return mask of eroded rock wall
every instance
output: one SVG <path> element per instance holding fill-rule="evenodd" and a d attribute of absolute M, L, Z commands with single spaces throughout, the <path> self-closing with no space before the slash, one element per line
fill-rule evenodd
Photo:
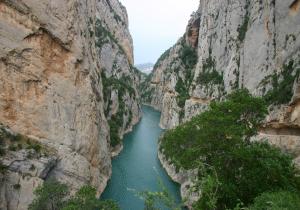
<path fill-rule="evenodd" d="M 300 58 L 299 54 L 300 38 L 300 23 L 299 0 L 272 0 L 264 1 L 232 0 L 228 1 L 216 0 L 211 1 L 201 0 L 198 10 L 193 14 L 183 37 L 159 59 L 151 76 L 146 95 L 143 100 L 162 111 L 161 126 L 165 128 L 171 128 L 188 119 L 206 109 L 211 100 L 220 100 L 227 94 L 238 88 L 248 88 L 252 94 L 261 96 L 267 95 L 270 90 L 275 89 L 273 81 L 274 75 L 278 77 L 278 83 L 286 79 L 284 75 L 288 72 L 295 78 L 291 83 L 297 80 L 298 76 Z M 286 97 L 290 97 L 284 104 L 290 104 L 295 86 Z M 193 55 L 197 58 L 196 62 L 190 59 Z"/>

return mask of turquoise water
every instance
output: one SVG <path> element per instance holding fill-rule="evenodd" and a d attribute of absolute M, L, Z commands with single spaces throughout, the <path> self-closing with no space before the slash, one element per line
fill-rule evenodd
<path fill-rule="evenodd" d="M 112 176 L 105 191 L 101 197 L 103 199 L 112 199 L 118 202 L 122 210 L 143 210 L 143 201 L 138 198 L 135 193 L 127 189 L 133 189 L 137 191 L 158 191 L 160 188 L 158 184 L 158 180 L 161 180 L 165 186 L 178 202 L 180 201 L 179 185 L 173 182 L 167 175 L 160 163 L 157 157 L 157 150 L 158 138 L 163 131 L 159 126 L 160 113 L 149 107 L 143 105 L 143 118 L 134 128 L 132 132 L 126 135 L 124 139 L 124 148 L 120 155 L 112 161 Z"/>

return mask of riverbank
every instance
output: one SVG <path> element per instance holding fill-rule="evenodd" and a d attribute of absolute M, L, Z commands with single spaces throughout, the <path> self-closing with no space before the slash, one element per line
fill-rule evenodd
<path fill-rule="evenodd" d="M 191 209 L 193 203 L 194 203 L 198 200 L 200 196 L 198 192 L 193 192 L 192 190 L 194 186 L 194 180 L 196 180 L 198 172 L 197 170 L 186 170 L 182 169 L 176 170 L 176 167 L 169 161 L 167 159 L 158 146 L 158 158 L 162 166 L 165 170 L 170 178 L 175 182 L 176 182 L 181 185 L 180 186 L 180 191 L 181 197 L 184 202 L 184 205 L 190 209 Z"/>

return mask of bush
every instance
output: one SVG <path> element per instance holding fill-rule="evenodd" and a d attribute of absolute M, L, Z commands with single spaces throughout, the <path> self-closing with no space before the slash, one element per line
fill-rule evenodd
<path fill-rule="evenodd" d="M 299 194 L 291 192 L 283 191 L 279 191 L 281 192 L 265 193 L 264 193 L 255 199 L 254 204 L 250 206 L 247 210 L 265 210 L 263 209 L 269 210 L 267 209 L 274 210 L 299 210 L 300 208 L 300 199 Z"/>
<path fill-rule="evenodd" d="M 195 49 L 185 44 L 184 44 L 182 49 L 181 52 L 180 57 L 182 61 L 186 68 L 186 69 L 190 69 L 195 68 L 193 67 L 197 64 L 198 58 L 198 57 L 197 53 Z"/>
<path fill-rule="evenodd" d="M 250 1 L 248 0 L 246 0 L 246 3 L 245 8 L 246 12 L 244 17 L 242 25 L 238 28 L 238 38 L 240 42 L 243 42 L 246 36 L 246 34 L 247 32 L 250 19 L 249 8 L 248 10 L 250 3 Z"/>
<path fill-rule="evenodd" d="M 248 205 L 252 203 L 257 196 L 266 191 L 280 190 L 295 191 L 299 189 L 299 179 L 296 175 L 296 171 L 292 162 L 292 158 L 266 143 L 254 143 L 250 142 L 250 138 L 256 134 L 259 126 L 264 118 L 267 111 L 266 106 L 263 99 L 254 97 L 246 90 L 238 90 L 228 96 L 226 101 L 217 103 L 216 101 L 212 103 L 209 110 L 195 117 L 190 121 L 172 130 L 166 132 L 161 141 L 161 145 L 160 149 L 166 156 L 177 168 L 191 169 L 198 168 L 199 172 L 198 181 L 196 184 L 196 189 L 201 190 L 202 196 L 200 200 L 194 205 L 195 209 L 228 209 L 233 208 L 240 202 Z"/>
<path fill-rule="evenodd" d="M 36 197 L 33 201 L 29 206 L 29 210 L 89 210 L 93 210 L 97 209 L 102 210 L 119 210 L 119 208 L 115 202 L 108 200 L 104 201 L 100 201 L 100 200 L 96 198 L 96 190 L 90 186 L 84 186 L 73 196 L 70 195 L 68 188 L 65 184 L 61 184 L 61 183 L 57 181 L 52 180 L 50 181 L 44 182 L 44 184 L 36 189 L 34 193 Z"/>
<path fill-rule="evenodd" d="M 11 151 L 17 151 L 17 149 L 18 149 L 16 145 L 12 144 L 8 146 L 10 147 L 8 149 Z"/>
<path fill-rule="evenodd" d="M 212 56 L 212 51 L 213 50 L 209 49 L 209 57 L 203 62 L 202 73 L 201 71 L 198 77 L 198 81 L 197 82 L 207 87 L 212 84 L 217 85 L 222 85 L 223 83 L 223 75 L 219 73 L 216 69 L 216 64 L 215 60 Z"/>
<path fill-rule="evenodd" d="M 175 87 L 175 89 L 178 94 L 177 99 L 177 103 L 180 108 L 183 108 L 185 105 L 185 101 L 190 98 L 188 91 L 188 90 L 183 81 L 180 77 L 179 77 Z"/>
<path fill-rule="evenodd" d="M 5 174 L 7 171 L 7 166 L 3 165 L 3 164 L 0 160 L 0 174 Z"/>
<path fill-rule="evenodd" d="M 178 167 L 183 167 L 187 169 L 193 168 L 197 154 L 202 154 L 207 155 L 207 159 L 215 155 L 219 156 L 219 152 L 222 152 L 224 146 L 229 147 L 234 143 L 239 143 L 242 138 L 248 139 L 257 132 L 257 127 L 264 118 L 267 111 L 263 99 L 252 97 L 247 90 L 240 90 L 228 96 L 228 100 L 224 102 L 218 103 L 213 102 L 210 106 L 210 110 L 203 113 L 195 117 L 190 121 L 172 130 L 167 131 L 163 137 L 161 143 L 161 149 L 165 149 L 165 155 L 170 158 L 174 159 L 174 164 Z M 227 145 L 229 141 L 231 141 L 231 145 Z"/>
<path fill-rule="evenodd" d="M 119 127 L 118 121 L 115 121 L 115 118 L 113 118 L 109 121 L 110 131 L 110 145 L 113 147 L 118 146 L 116 145 L 120 144 L 121 140 L 119 136 L 119 131 L 120 125 Z"/>
<path fill-rule="evenodd" d="M 68 192 L 68 187 L 64 184 L 59 183 L 58 181 L 51 180 L 50 181 L 46 181 L 43 185 L 38 187 L 34 192 L 34 194 L 36 197 L 33 201 L 29 206 L 29 210 L 42 210 L 40 209 L 47 210 L 58 210 L 63 208 L 64 204 L 64 200 L 67 195 L 68 195 L 69 191 Z"/>
<path fill-rule="evenodd" d="M 5 149 L 0 146 L 0 157 L 5 155 L 6 153 Z"/>
<path fill-rule="evenodd" d="M 35 152 L 40 153 L 42 148 L 42 146 L 40 144 L 36 143 L 30 143 L 27 147 L 27 149 L 33 149 Z"/>
<path fill-rule="evenodd" d="M 117 210 L 119 209 L 118 205 L 114 202 L 110 200 L 104 201 L 100 201 L 100 200 L 96 198 L 96 190 L 90 186 L 83 186 L 76 194 L 67 201 L 65 206 L 62 210 L 92 210 L 96 209 L 103 210 Z"/>
<path fill-rule="evenodd" d="M 287 65 L 285 64 L 283 65 L 282 72 L 279 74 L 276 73 L 265 79 L 271 79 L 272 89 L 266 93 L 265 97 L 264 97 L 268 104 L 276 104 L 274 105 L 281 104 L 287 104 L 291 99 L 293 95 L 293 89 L 294 81 L 298 78 L 300 73 L 300 69 L 295 70 L 294 66 L 294 62 L 292 59 Z"/>
<path fill-rule="evenodd" d="M 19 190 L 21 187 L 21 185 L 19 184 L 14 184 L 13 187 L 15 190 Z"/>
<path fill-rule="evenodd" d="M 213 164 L 217 170 L 219 179 L 221 185 L 218 190 L 218 204 L 219 209 L 226 208 L 224 207 L 231 208 L 235 206 L 239 200 L 245 204 L 249 204 L 253 202 L 254 198 L 264 192 L 276 190 L 295 190 L 299 189 L 299 180 L 296 176 L 296 171 L 292 163 L 292 158 L 289 156 L 283 153 L 278 149 L 273 147 L 266 143 L 252 143 L 250 144 L 242 144 L 240 147 L 234 146 L 231 151 L 229 150 L 226 155 L 216 158 L 216 164 Z"/>

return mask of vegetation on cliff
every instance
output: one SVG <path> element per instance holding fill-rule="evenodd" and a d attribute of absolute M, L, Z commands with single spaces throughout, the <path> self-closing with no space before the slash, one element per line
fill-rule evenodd
<path fill-rule="evenodd" d="M 257 134 L 257 130 L 267 112 L 266 106 L 263 99 L 254 97 L 246 90 L 238 90 L 228 96 L 226 101 L 222 102 L 213 102 L 210 106 L 209 110 L 195 117 L 190 121 L 172 130 L 167 131 L 161 140 L 161 145 L 160 149 L 166 156 L 178 169 L 182 168 L 187 169 L 198 169 L 198 178 L 195 182 L 197 186 L 190 190 L 201 191 L 201 198 L 194 205 L 194 209 L 232 209 L 239 206 L 245 207 L 253 204 L 254 208 L 260 200 L 259 197 L 262 193 L 283 191 L 296 192 L 300 189 L 299 177 L 297 177 L 297 172 L 292 162 L 292 158 L 278 149 L 266 143 L 262 143 L 250 141 L 250 138 Z M 293 202 L 298 201 L 295 198 Z"/>
<path fill-rule="evenodd" d="M 291 99 L 293 95 L 293 88 L 295 80 L 300 77 L 299 76 L 300 72 L 300 68 L 296 68 L 295 66 L 294 60 L 290 60 L 288 63 L 283 65 L 280 73 L 275 72 L 275 73 L 267 77 L 263 80 L 261 84 L 264 85 L 271 83 L 272 88 L 268 91 L 264 97 L 268 104 L 276 104 L 274 105 L 283 104 L 287 104 Z"/>
<path fill-rule="evenodd" d="M 101 75 L 102 79 L 104 99 L 108 104 L 105 110 L 106 117 L 110 120 L 108 120 L 108 121 L 110 129 L 110 133 L 111 145 L 113 147 L 117 146 L 121 141 L 119 134 L 120 133 L 120 129 L 123 128 L 124 121 L 123 117 L 125 116 L 129 116 L 127 121 L 127 125 L 131 124 L 132 118 L 132 114 L 130 109 L 129 111 L 126 106 L 124 98 L 127 93 L 128 93 L 130 97 L 136 97 L 134 88 L 131 87 L 132 82 L 130 78 L 128 77 L 123 76 L 121 79 L 117 79 L 113 77 L 106 77 L 105 73 L 103 72 L 106 70 L 102 70 L 102 74 Z M 117 113 L 113 114 L 109 119 L 109 112 L 111 108 L 110 106 L 112 102 L 111 99 L 111 95 L 112 91 L 116 91 L 118 95 L 118 102 L 119 104 Z"/>
<path fill-rule="evenodd" d="M 92 210 L 96 209 L 103 210 L 119 210 L 118 205 L 114 202 L 110 200 L 102 201 L 96 198 L 96 190 L 89 186 L 83 186 L 77 191 L 75 195 L 71 196 L 68 187 L 66 185 L 54 180 L 50 180 L 45 182 L 45 183 L 37 188 L 34 193 L 36 197 L 30 205 L 29 210 L 80 210 Z"/>

